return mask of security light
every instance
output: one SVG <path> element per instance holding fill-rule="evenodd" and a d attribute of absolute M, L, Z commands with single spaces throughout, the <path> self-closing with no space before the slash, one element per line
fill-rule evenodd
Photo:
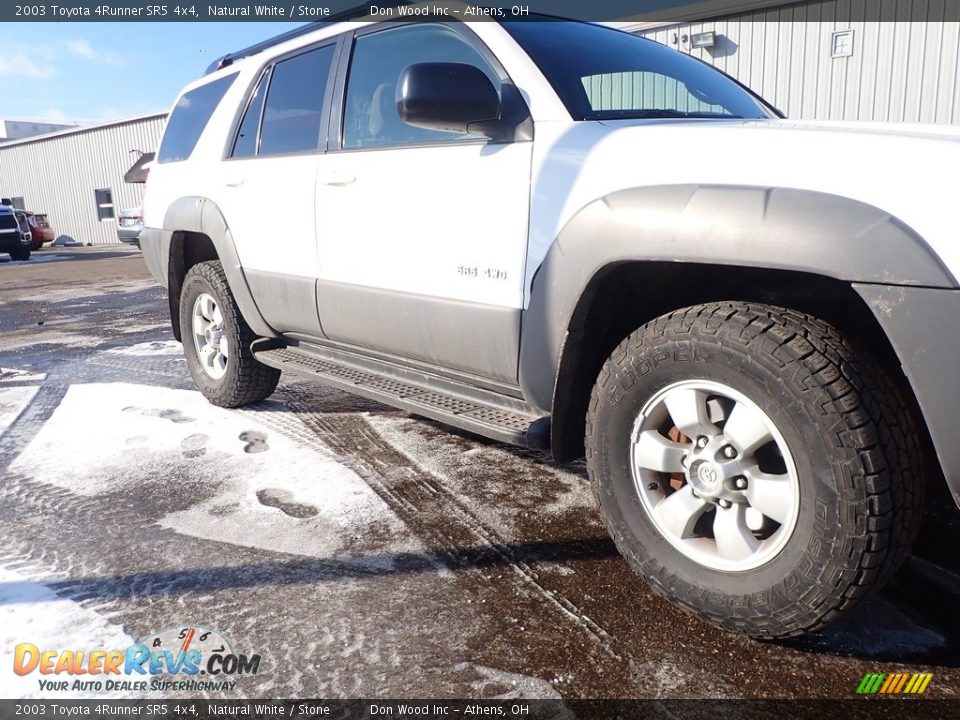
<path fill-rule="evenodd" d="M 693 34 L 691 38 L 691 44 L 693 48 L 713 48 L 716 44 L 716 33 L 712 31 L 708 32 Z"/>

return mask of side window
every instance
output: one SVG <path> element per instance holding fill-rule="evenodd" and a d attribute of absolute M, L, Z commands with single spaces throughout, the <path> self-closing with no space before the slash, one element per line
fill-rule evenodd
<path fill-rule="evenodd" d="M 316 150 L 319 145 L 323 116 L 323 104 L 336 45 L 328 45 L 277 63 L 271 72 L 262 123 L 259 154 L 266 155 Z"/>
<path fill-rule="evenodd" d="M 269 73 L 265 73 L 258 82 L 241 122 L 231 153 L 231 157 L 249 157 L 256 154 L 256 145 L 257 135 Z"/>
<path fill-rule="evenodd" d="M 234 73 L 193 89 L 180 97 L 169 118 L 157 155 L 157 163 L 172 162 L 186 160 L 193 151 L 211 116 L 238 74 Z"/>
<path fill-rule="evenodd" d="M 396 109 L 396 87 L 401 73 L 408 65 L 424 62 L 454 62 L 474 65 L 484 71 L 499 89 L 501 81 L 496 72 L 466 38 L 448 26 L 437 24 L 418 24 L 380 31 L 358 37 L 355 43 L 347 83 L 344 112 L 343 143 L 345 148 L 356 148 L 440 142 L 461 139 L 466 136 L 414 127 L 403 122 Z"/>

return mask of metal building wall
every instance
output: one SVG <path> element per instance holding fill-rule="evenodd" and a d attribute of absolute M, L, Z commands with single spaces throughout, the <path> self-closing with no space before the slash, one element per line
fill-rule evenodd
<path fill-rule="evenodd" d="M 166 115 L 162 113 L 98 126 L 56 133 L 0 146 L 0 194 L 5 197 L 24 196 L 26 209 L 48 214 L 51 225 L 59 235 L 66 235 L 84 244 L 117 244 L 116 221 L 98 221 L 94 189 L 108 188 L 112 190 L 115 215 L 125 208 L 135 207 L 141 204 L 143 185 L 125 183 L 122 177 L 139 156 L 130 150 L 155 151 L 159 143 Z"/>
<path fill-rule="evenodd" d="M 813 0 L 762 11 L 749 12 L 717 20 L 643 30 L 639 33 L 697 57 L 729 73 L 794 118 L 805 119 L 943 123 L 960 124 L 960 22 L 944 20 L 950 0 L 896 0 L 896 10 L 924 20 L 909 22 L 860 22 L 867 8 L 890 4 L 891 0 Z M 834 31 L 854 29 L 852 57 L 833 58 L 831 44 Z M 713 49 L 691 49 L 689 41 L 684 46 L 681 36 L 710 31 L 718 33 L 719 44 Z"/>

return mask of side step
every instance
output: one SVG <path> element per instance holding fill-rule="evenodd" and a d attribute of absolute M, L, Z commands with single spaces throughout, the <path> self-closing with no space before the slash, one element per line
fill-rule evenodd
<path fill-rule="evenodd" d="M 406 369 L 399 366 L 346 352 L 314 345 L 277 347 L 269 342 L 259 341 L 253 345 L 254 356 L 263 364 L 286 371 L 291 371 L 336 388 L 506 443 L 545 450 L 549 445 L 549 419 L 530 411 L 522 401 L 431 374 Z"/>

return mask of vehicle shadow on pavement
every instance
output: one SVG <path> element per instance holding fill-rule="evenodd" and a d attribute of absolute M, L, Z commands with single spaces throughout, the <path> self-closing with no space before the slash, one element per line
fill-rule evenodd
<path fill-rule="evenodd" d="M 307 585 L 315 583 L 421 573 L 435 574 L 443 566 L 467 570 L 480 569 L 520 562 L 530 565 L 611 557 L 617 554 L 615 546 L 607 537 L 574 541 L 501 544 L 468 548 L 453 548 L 421 553 L 392 553 L 350 556 L 330 559 L 297 559 L 235 566 L 206 567 L 102 577 L 75 577 L 44 582 L 45 586 L 57 594 L 68 595 L 72 600 L 102 602 L 159 595 L 165 596 L 182 592 L 212 592 L 253 587 Z M 8 597 L 17 602 L 16 582 L 0 583 L 0 607 Z"/>
<path fill-rule="evenodd" d="M 922 527 L 911 555 L 886 586 L 846 617 L 817 634 L 788 644 L 799 649 L 855 657 L 863 657 L 892 663 L 915 662 L 960 668 L 960 626 L 955 615 L 960 604 L 960 558 L 956 556 L 954 539 L 960 531 L 960 513 L 948 493 L 942 477 L 933 477 L 928 485 L 928 500 Z"/>

